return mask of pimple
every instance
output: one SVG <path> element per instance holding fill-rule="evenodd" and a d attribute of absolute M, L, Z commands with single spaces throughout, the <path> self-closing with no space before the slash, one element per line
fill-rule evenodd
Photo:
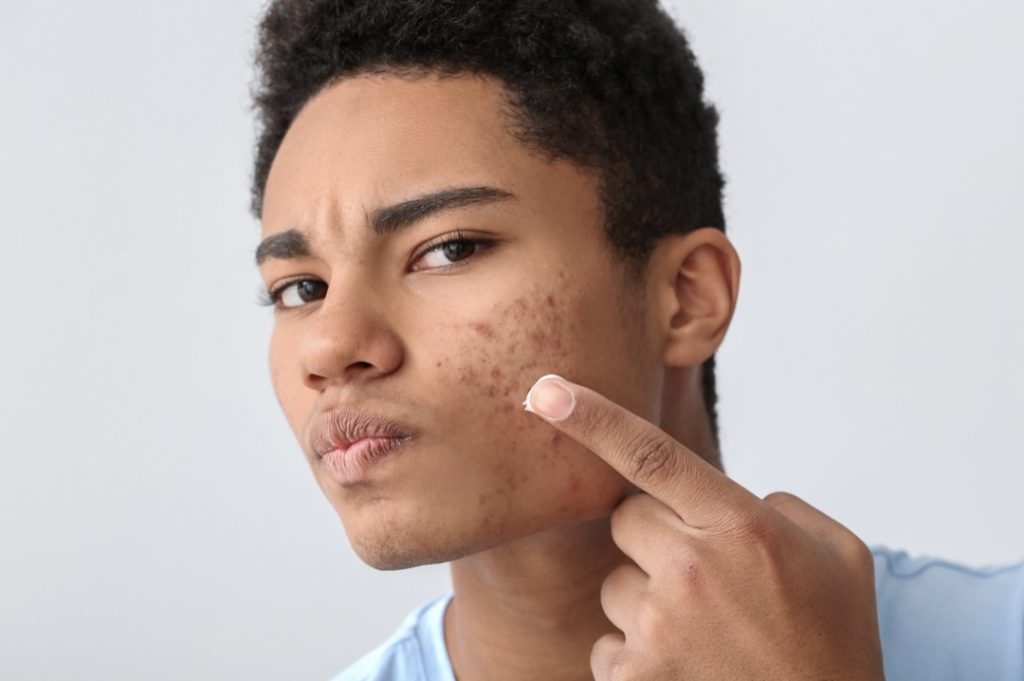
<path fill-rule="evenodd" d="M 516 481 L 516 477 L 514 471 L 508 471 L 504 476 L 503 480 L 504 480 L 505 486 L 510 492 L 515 492 L 518 486 Z"/>
<path fill-rule="evenodd" d="M 485 338 L 492 339 L 495 337 L 495 332 L 493 328 L 489 323 L 483 322 L 475 322 L 470 324 L 470 327 L 479 334 Z"/>
<path fill-rule="evenodd" d="M 526 392 L 537 374 L 564 363 L 566 350 L 571 345 L 568 341 L 567 328 L 573 322 L 571 314 L 567 314 L 571 301 L 559 292 L 549 288 L 532 287 L 513 299 L 494 305 L 490 318 L 467 322 L 466 329 L 472 329 L 473 335 L 485 339 L 501 339 L 503 347 L 496 353 L 497 348 L 480 345 L 468 353 L 472 359 L 459 370 L 460 383 L 478 391 L 481 396 L 491 400 L 497 400 L 492 413 L 501 415 L 502 419 L 512 419 L 514 432 L 523 433 L 535 427 L 531 419 L 513 418 L 513 413 L 519 411 L 519 394 Z M 545 441 L 545 448 L 559 449 L 561 443 L 556 435 L 549 444 Z M 520 347 L 527 356 L 520 356 Z"/>
<path fill-rule="evenodd" d="M 478 377 L 477 373 L 472 366 L 467 365 L 459 368 L 459 381 L 464 384 L 474 385 L 478 384 Z"/>
<path fill-rule="evenodd" d="M 570 493 L 574 493 L 578 492 L 580 487 L 581 483 L 579 476 L 575 473 L 571 473 L 569 478 L 568 485 L 568 490 Z"/>

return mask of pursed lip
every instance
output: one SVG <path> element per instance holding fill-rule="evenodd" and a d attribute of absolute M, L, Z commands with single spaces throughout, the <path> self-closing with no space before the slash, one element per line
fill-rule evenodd
<path fill-rule="evenodd" d="M 338 449 L 344 451 L 353 443 L 364 438 L 385 438 L 410 439 L 414 434 L 410 429 L 380 414 L 360 409 L 347 407 L 322 412 L 315 417 L 310 432 L 310 447 L 320 459 L 329 452 Z"/>

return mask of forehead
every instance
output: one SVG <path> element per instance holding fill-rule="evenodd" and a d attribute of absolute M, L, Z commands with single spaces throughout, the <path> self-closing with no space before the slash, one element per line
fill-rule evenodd
<path fill-rule="evenodd" d="M 442 186 L 491 184 L 512 188 L 544 162 L 511 136 L 505 88 L 493 78 L 464 75 L 442 78 L 432 74 L 414 78 L 375 74 L 345 78 L 321 91 L 304 106 L 284 137 L 269 172 L 263 203 L 264 231 L 301 216 L 311 219 L 310 211 L 331 206 L 338 210 L 375 203 Z"/>

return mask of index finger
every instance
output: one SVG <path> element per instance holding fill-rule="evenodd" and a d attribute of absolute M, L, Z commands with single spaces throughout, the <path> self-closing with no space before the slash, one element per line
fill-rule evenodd
<path fill-rule="evenodd" d="M 670 507 L 690 526 L 704 528 L 721 525 L 743 512 L 752 510 L 761 502 L 757 496 L 725 475 L 690 449 L 650 422 L 590 389 L 553 374 L 548 374 L 540 378 L 530 390 L 523 404 L 525 409 L 538 415 L 603 459 L 628 480 Z"/>

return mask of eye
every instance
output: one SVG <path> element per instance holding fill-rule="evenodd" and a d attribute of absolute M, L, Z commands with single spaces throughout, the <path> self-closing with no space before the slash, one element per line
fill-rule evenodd
<path fill-rule="evenodd" d="M 313 279 L 300 279 L 283 284 L 262 295 L 260 303 L 264 305 L 273 305 L 279 309 L 288 309 L 300 307 L 307 303 L 323 297 L 327 289 L 327 285 L 321 281 Z"/>
<path fill-rule="evenodd" d="M 444 238 L 443 240 L 427 249 L 417 258 L 415 262 L 423 261 L 427 263 L 427 267 L 417 267 L 413 269 L 447 269 L 468 258 L 493 244 L 493 239 L 466 237 L 460 232 Z"/>

